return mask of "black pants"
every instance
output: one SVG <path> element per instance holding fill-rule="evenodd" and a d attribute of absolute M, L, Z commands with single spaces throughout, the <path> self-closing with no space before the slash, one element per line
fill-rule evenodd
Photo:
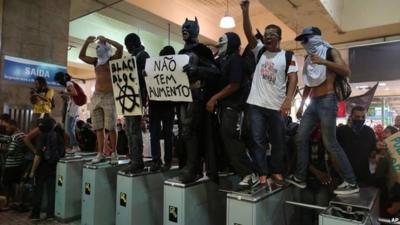
<path fill-rule="evenodd" d="M 164 161 L 166 164 L 170 164 L 172 160 L 172 153 L 173 131 L 172 133 L 174 118 L 174 106 L 168 106 L 158 105 L 154 103 L 149 106 L 150 131 L 151 145 L 151 149 L 152 159 L 155 161 L 159 161 L 161 157 L 160 139 L 164 139 Z M 162 124 L 162 131 L 161 128 L 161 122 Z"/>
<path fill-rule="evenodd" d="M 54 216 L 55 198 L 55 194 L 56 172 L 56 163 L 47 163 L 46 161 L 42 161 L 39 166 L 36 173 L 36 180 L 34 188 L 34 193 L 32 205 L 33 206 L 32 210 L 32 214 L 39 215 L 41 207 L 43 195 L 43 190 L 46 186 L 47 196 L 47 211 L 46 209 L 47 216 Z"/>
<path fill-rule="evenodd" d="M 246 147 L 245 143 L 241 139 L 240 130 L 243 119 L 244 118 L 243 113 L 238 110 L 228 107 L 224 107 L 221 111 L 221 122 L 220 133 L 223 143 L 225 152 L 229 159 L 231 165 L 239 176 L 243 177 L 249 174 L 253 173 L 252 165 L 250 159 L 246 153 Z"/>
<path fill-rule="evenodd" d="M 186 151 L 186 162 L 185 169 L 190 173 L 198 174 L 202 172 L 202 168 L 201 164 L 204 153 L 205 146 L 204 139 L 204 121 L 206 113 L 205 107 L 205 103 L 200 101 L 199 102 L 194 102 L 183 104 L 180 107 L 180 122 L 182 123 L 182 127 L 181 136 L 184 147 Z"/>

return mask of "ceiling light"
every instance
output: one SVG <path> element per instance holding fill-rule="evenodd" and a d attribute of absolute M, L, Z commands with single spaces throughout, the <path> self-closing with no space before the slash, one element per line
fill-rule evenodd
<path fill-rule="evenodd" d="M 227 9 L 224 16 L 220 21 L 219 27 L 220 26 L 222 28 L 227 29 L 234 28 L 235 26 L 235 22 L 233 17 L 229 15 L 229 7 L 228 0 L 227 1 Z"/>

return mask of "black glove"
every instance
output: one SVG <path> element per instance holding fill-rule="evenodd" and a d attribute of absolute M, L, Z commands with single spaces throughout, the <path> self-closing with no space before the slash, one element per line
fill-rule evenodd
<path fill-rule="evenodd" d="M 189 80 L 197 80 L 198 78 L 198 70 L 197 66 L 188 64 L 183 67 L 183 72 L 185 72 L 188 76 Z"/>

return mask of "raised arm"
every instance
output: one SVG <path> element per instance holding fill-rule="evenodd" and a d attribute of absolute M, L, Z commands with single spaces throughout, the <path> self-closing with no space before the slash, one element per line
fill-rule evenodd
<path fill-rule="evenodd" d="M 257 46 L 257 40 L 253 34 L 252 29 L 249 13 L 249 4 L 250 4 L 248 0 L 242 0 L 240 4 L 242 9 L 243 21 L 243 26 L 246 37 L 248 41 L 248 44 L 252 50 L 254 48 Z"/>
<path fill-rule="evenodd" d="M 91 57 L 86 55 L 87 49 L 90 43 L 93 43 L 95 41 L 96 37 L 92 36 L 89 36 L 86 40 L 82 47 L 79 55 L 79 59 L 80 59 L 86 63 L 89 64 L 94 65 L 96 61 L 96 59 L 95 57 Z"/>
<path fill-rule="evenodd" d="M 105 42 L 110 44 L 116 48 L 116 52 L 115 53 L 110 59 L 111 60 L 120 59 L 122 57 L 123 53 L 123 46 L 117 42 L 104 37 L 105 36 L 98 36 L 97 39 L 101 42 Z"/>

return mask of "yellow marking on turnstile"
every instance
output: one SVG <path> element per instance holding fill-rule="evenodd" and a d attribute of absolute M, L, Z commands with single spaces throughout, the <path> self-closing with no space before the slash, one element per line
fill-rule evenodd
<path fill-rule="evenodd" d="M 121 200 L 120 204 L 123 206 L 126 206 L 127 200 L 127 194 L 122 192 L 120 192 L 120 202 Z"/>
<path fill-rule="evenodd" d="M 85 183 L 85 193 L 88 195 L 90 195 L 91 191 L 91 184 L 89 183 Z"/>
<path fill-rule="evenodd" d="M 58 180 L 58 186 L 62 186 L 63 184 L 63 176 L 59 175 Z"/>

